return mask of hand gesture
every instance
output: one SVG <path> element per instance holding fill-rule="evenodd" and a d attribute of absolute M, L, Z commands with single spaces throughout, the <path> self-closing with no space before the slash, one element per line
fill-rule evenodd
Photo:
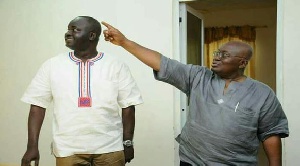
<path fill-rule="evenodd" d="M 130 163 L 130 162 L 134 157 L 134 150 L 133 146 L 128 147 L 124 146 L 124 151 L 125 159 L 125 163 L 128 163 L 126 162 Z"/>
<path fill-rule="evenodd" d="M 103 33 L 106 41 L 108 41 L 116 45 L 121 46 L 123 45 L 121 44 L 124 44 L 126 40 L 128 40 L 120 31 L 109 24 L 105 22 L 101 22 L 106 28 L 107 26 L 107 30 L 104 30 Z"/>
<path fill-rule="evenodd" d="M 37 148 L 33 148 L 31 149 L 27 149 L 27 150 L 23 157 L 21 163 L 22 161 L 21 166 L 30 166 L 31 161 L 35 161 L 35 165 L 33 166 L 38 166 L 39 164 L 40 155 L 39 154 L 39 150 Z"/>

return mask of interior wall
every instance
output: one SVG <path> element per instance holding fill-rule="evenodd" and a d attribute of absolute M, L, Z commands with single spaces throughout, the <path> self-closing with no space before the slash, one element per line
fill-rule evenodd
<path fill-rule="evenodd" d="M 277 72 L 280 73 L 280 82 L 283 84 L 281 89 L 282 93 L 281 99 L 286 113 L 289 121 L 289 125 L 290 135 L 286 140 L 285 145 L 285 161 L 287 166 L 294 165 L 299 165 L 300 161 L 299 155 L 300 151 L 299 145 L 300 139 L 299 104 L 298 98 L 300 98 L 299 91 L 300 71 L 300 67 L 299 63 L 300 59 L 298 52 L 299 52 L 300 26 L 299 17 L 299 13 L 300 1 L 296 0 L 292 0 L 286 1 L 282 0 L 278 0 L 278 4 L 282 6 L 279 11 L 279 22 L 280 28 L 278 33 L 280 41 L 279 40 L 278 51 L 279 52 L 278 59 L 280 65 L 281 63 L 281 70 Z"/>
<path fill-rule="evenodd" d="M 205 27 L 219 27 L 235 25 L 244 25 L 259 26 L 256 30 L 256 49 L 255 56 L 256 54 L 255 67 L 255 79 L 256 79 L 268 85 L 276 92 L 276 16 L 276 7 L 272 7 L 273 8 L 252 9 L 234 10 L 213 12 L 203 13 L 205 20 Z M 258 159 L 259 157 L 259 165 L 268 165 L 267 159 L 262 147 L 262 145 L 259 150 Z"/>
<path fill-rule="evenodd" d="M 256 30 L 256 46 L 255 75 L 255 79 L 256 79 L 268 85 L 275 91 L 276 89 L 276 6 L 271 8 L 251 9 L 234 10 L 222 11 L 203 13 L 205 18 L 205 27 L 210 27 L 217 26 L 221 27 L 223 26 L 240 25 L 244 25 L 259 26 Z"/>
<path fill-rule="evenodd" d="M 69 22 L 78 15 L 87 15 L 92 16 L 100 21 L 107 21 L 121 30 L 125 35 L 143 45 L 159 51 L 168 56 L 172 56 L 172 0 L 138 0 L 108 0 L 92 0 L 88 1 L 78 0 L 46 0 L 42 1 L 38 0 L 23 1 L 15 0 L 0 0 L 0 14 L 3 19 L 0 28 L 1 33 L 0 46 L 1 61 L 0 66 L 0 89 L 1 93 L 0 98 L 1 103 L 0 120 L 0 163 L 11 163 L 18 166 L 26 149 L 27 137 L 27 120 L 29 109 L 29 105 L 23 103 L 19 100 L 40 66 L 47 59 L 68 50 L 64 45 L 63 37 Z M 127 165 L 146 166 L 152 166 L 154 161 L 162 165 L 174 165 L 173 106 L 173 87 L 154 80 L 151 69 L 140 62 L 121 48 L 105 42 L 101 36 L 99 49 L 119 58 L 127 63 L 143 95 L 144 103 L 136 108 L 135 153 L 135 159 Z M 56 164 L 54 158 L 50 153 L 51 134 L 52 108 L 48 108 L 41 132 L 39 145 L 41 158 L 40 165 L 45 166 L 52 166 Z"/>

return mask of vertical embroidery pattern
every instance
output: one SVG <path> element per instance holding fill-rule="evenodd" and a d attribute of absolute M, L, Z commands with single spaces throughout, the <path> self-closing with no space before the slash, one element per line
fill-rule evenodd
<path fill-rule="evenodd" d="M 75 62 L 78 67 L 78 107 L 91 107 L 92 105 L 91 86 L 90 87 L 91 75 L 91 66 L 93 66 L 95 62 L 101 59 L 103 59 L 102 58 L 104 54 L 100 52 L 97 56 L 84 62 L 83 62 L 79 59 L 75 57 L 73 52 L 69 52 L 69 56 L 71 60 Z"/>

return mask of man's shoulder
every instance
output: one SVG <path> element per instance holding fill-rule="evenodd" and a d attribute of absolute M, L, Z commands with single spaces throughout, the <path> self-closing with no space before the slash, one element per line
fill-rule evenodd
<path fill-rule="evenodd" d="M 69 52 L 64 52 L 66 53 L 60 53 L 55 56 L 49 58 L 42 63 L 41 68 L 52 68 L 54 66 L 59 65 L 66 64 L 70 58 L 69 57 Z M 70 61 L 71 63 L 71 60 Z"/>
<path fill-rule="evenodd" d="M 249 77 L 249 80 L 253 82 L 254 84 L 258 86 L 258 87 L 265 88 L 269 89 L 270 87 L 266 84 L 260 81 Z"/>
<path fill-rule="evenodd" d="M 100 54 L 102 54 L 102 58 L 101 58 L 100 62 L 102 61 L 104 63 L 111 65 L 122 66 L 127 64 L 125 62 L 121 60 L 120 56 L 113 54 L 107 52 L 99 51 Z"/>
<path fill-rule="evenodd" d="M 268 85 L 267 84 L 257 80 L 250 78 L 248 79 L 253 83 L 254 87 L 255 88 L 259 91 L 263 93 L 267 93 L 266 92 L 270 93 L 274 93 L 273 89 Z"/>

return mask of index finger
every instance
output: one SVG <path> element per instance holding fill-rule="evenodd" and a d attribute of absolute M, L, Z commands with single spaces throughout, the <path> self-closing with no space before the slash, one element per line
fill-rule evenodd
<path fill-rule="evenodd" d="M 114 29 L 114 27 L 107 23 L 103 21 L 101 23 L 106 27 L 109 29 Z"/>

